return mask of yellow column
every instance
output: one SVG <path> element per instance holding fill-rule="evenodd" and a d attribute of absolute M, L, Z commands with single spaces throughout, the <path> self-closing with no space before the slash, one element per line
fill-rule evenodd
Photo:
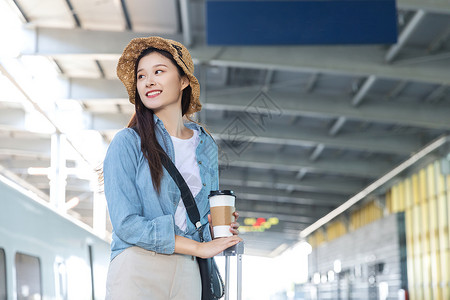
<path fill-rule="evenodd" d="M 449 274 L 450 268 L 448 254 L 449 242 L 448 229 L 449 223 L 449 219 L 447 213 L 447 209 L 448 201 L 446 196 L 446 192 L 445 177 L 441 174 L 440 163 L 436 161 L 435 170 L 437 199 L 438 227 L 438 242 L 437 246 L 440 260 L 437 262 L 440 267 L 440 282 L 438 283 L 442 289 L 442 299 L 450 299 L 449 286 Z"/>
<path fill-rule="evenodd" d="M 416 297 L 410 300 L 417 300 L 424 299 L 424 277 L 423 258 L 421 221 L 420 198 L 420 194 L 419 177 L 417 173 L 412 176 L 413 200 L 413 206 L 412 211 L 413 215 L 412 220 L 413 218 L 413 235 L 414 261 L 414 272 L 415 270 L 414 279 L 414 292 Z"/>
<path fill-rule="evenodd" d="M 430 247 L 430 237 L 429 224 L 428 215 L 429 217 L 428 208 L 428 203 L 426 198 L 427 194 L 426 187 L 426 170 L 424 169 L 419 172 L 419 196 L 421 216 L 420 225 L 421 225 L 420 230 L 421 240 L 422 264 L 423 278 L 424 298 L 422 299 L 428 300 L 432 300 L 431 282 Z"/>
<path fill-rule="evenodd" d="M 403 212 L 405 209 L 405 186 L 404 181 L 403 181 L 399 183 L 398 188 L 399 186 L 398 191 L 397 199 L 398 203 L 398 212 Z"/>
<path fill-rule="evenodd" d="M 414 248 L 414 242 L 413 219 L 413 207 L 412 186 L 411 179 L 405 179 L 405 216 L 406 238 L 407 260 L 407 267 L 408 285 L 409 295 L 410 299 L 417 299 L 415 287 L 417 283 L 415 276 L 416 271 L 414 268 L 415 266 L 414 261 L 415 257 Z"/>
<path fill-rule="evenodd" d="M 431 286 L 432 298 L 438 300 L 442 299 L 442 295 L 441 288 L 439 284 L 440 280 L 440 270 L 438 262 L 440 260 L 438 251 L 437 247 L 438 239 L 438 229 L 437 222 L 438 216 L 437 212 L 435 176 L 434 164 L 429 164 L 426 170 L 427 178 L 427 196 L 426 196 L 428 204 L 429 233 L 429 237 L 430 243 L 429 242 L 430 256 Z"/>
<path fill-rule="evenodd" d="M 398 192 L 399 188 L 398 184 L 392 187 L 391 203 L 392 209 L 392 213 L 397 213 L 399 211 L 398 202 Z"/>

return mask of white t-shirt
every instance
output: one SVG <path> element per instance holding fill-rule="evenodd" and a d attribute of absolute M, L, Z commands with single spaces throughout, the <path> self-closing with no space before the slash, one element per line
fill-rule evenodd
<path fill-rule="evenodd" d="M 192 137 L 188 139 L 182 139 L 171 136 L 175 152 L 175 165 L 189 187 L 194 198 L 198 194 L 202 187 L 202 184 L 200 176 L 200 171 L 197 163 L 196 154 L 196 149 L 199 143 L 199 139 L 197 130 L 193 130 L 194 133 Z M 183 231 L 185 231 L 187 226 L 187 218 L 186 209 L 183 201 L 180 200 L 175 213 L 175 224 Z"/>

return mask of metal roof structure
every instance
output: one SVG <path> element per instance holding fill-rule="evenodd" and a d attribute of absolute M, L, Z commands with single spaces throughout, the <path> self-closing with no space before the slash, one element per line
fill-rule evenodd
<path fill-rule="evenodd" d="M 399 32 L 398 43 L 393 45 L 335 46 L 240 46 L 209 47 L 205 41 L 205 0 L 161 0 L 155 1 L 133 0 L 1 0 L 9 5 L 23 22 L 22 32 L 26 35 L 18 59 L 46 58 L 58 72 L 58 85 L 49 86 L 47 95 L 33 95 L 33 90 L 21 83 L 19 76 L 10 72 L 4 59 L 0 59 L 2 74 L 0 86 L 12 86 L 16 93 L 0 96 L 0 172 L 21 180 L 48 195 L 50 186 L 47 175 L 30 175 L 29 167 L 50 168 L 51 133 L 34 132 L 26 127 L 27 117 L 37 109 L 55 123 L 61 132 L 71 134 L 66 127 L 72 104 L 78 102 L 79 132 L 99 132 L 106 146 L 117 131 L 126 125 L 135 107 L 128 103 L 125 89 L 115 75 L 116 62 L 127 43 L 134 37 L 156 35 L 177 40 L 188 46 L 196 65 L 196 75 L 200 82 L 203 110 L 197 117 L 212 133 L 220 147 L 220 189 L 233 189 L 238 196 L 237 209 L 240 213 L 242 226 L 245 218 L 278 218 L 280 223 L 263 232 L 244 232 L 248 254 L 272 256 L 298 241 L 300 232 L 432 141 L 450 131 L 450 2 L 443 0 L 397 0 Z M 78 197 L 81 201 L 70 212 L 91 226 L 94 197 L 90 181 L 74 173 L 67 176 L 66 199 Z M 80 153 L 96 152 L 94 145 L 84 145 L 82 136 L 70 141 Z M 55 98 L 59 114 L 54 114 L 41 103 L 46 96 Z M 66 167 L 75 168 L 78 161 L 69 159 Z M 104 147 L 96 151 L 104 154 Z"/>

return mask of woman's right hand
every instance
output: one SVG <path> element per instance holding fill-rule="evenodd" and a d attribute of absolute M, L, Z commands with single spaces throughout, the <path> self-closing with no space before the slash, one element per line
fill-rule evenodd
<path fill-rule="evenodd" d="M 209 242 L 201 243 L 198 244 L 198 247 L 196 256 L 203 258 L 207 258 L 212 257 L 220 253 L 226 249 L 237 244 L 242 241 L 242 240 L 243 239 L 236 235 L 229 237 L 224 237 L 215 239 Z"/>

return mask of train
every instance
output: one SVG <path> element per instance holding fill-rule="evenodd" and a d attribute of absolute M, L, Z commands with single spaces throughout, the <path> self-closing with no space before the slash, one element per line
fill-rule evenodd
<path fill-rule="evenodd" d="M 110 245 L 108 240 L 100 238 L 85 224 L 68 215 L 60 214 L 45 201 L 36 195 L 0 174 L 0 300 L 64 300 L 105 299 L 107 270 L 110 258 Z"/>

